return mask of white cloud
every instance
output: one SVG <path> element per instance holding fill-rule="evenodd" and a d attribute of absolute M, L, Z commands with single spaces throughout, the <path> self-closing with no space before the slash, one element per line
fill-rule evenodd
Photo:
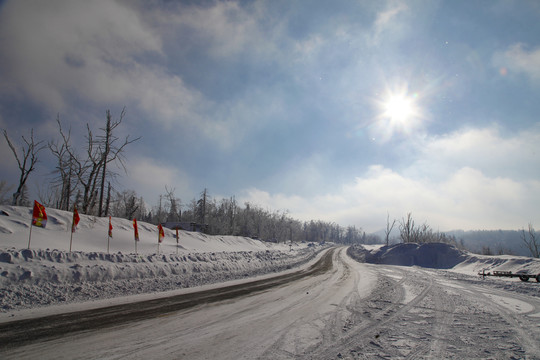
<path fill-rule="evenodd" d="M 485 128 L 472 128 L 460 130 L 440 137 L 431 137 L 418 144 L 420 154 L 416 163 L 407 170 L 407 174 L 414 176 L 444 177 L 449 173 L 464 167 L 469 167 L 478 169 L 489 176 L 496 177 L 507 177 L 519 181 L 523 179 L 527 180 L 540 178 L 540 161 L 538 145 L 540 141 L 540 126 L 535 126 L 522 130 L 508 136 L 503 136 L 499 127 L 494 126 Z"/>
<path fill-rule="evenodd" d="M 530 49 L 524 44 L 518 43 L 511 46 L 504 52 L 495 54 L 493 60 L 495 66 L 515 72 L 519 73 L 523 73 L 530 77 L 536 81 L 540 81 L 540 48 Z"/>
<path fill-rule="evenodd" d="M 154 203 L 159 196 L 165 192 L 165 186 L 176 189 L 176 195 L 185 194 L 191 194 L 193 193 L 188 180 L 188 177 L 177 168 L 171 165 L 161 163 L 155 159 L 142 156 L 132 157 L 127 165 L 128 175 L 122 178 L 122 187 L 128 189 L 136 189 L 137 193 L 143 196 L 149 203 Z"/>
<path fill-rule="evenodd" d="M 147 117 L 153 122 L 159 122 L 169 127 L 176 122 L 188 120 L 198 122 L 197 110 L 204 101 L 198 92 L 187 88 L 181 78 L 167 73 L 163 67 L 146 64 L 143 59 L 146 55 L 163 56 L 161 37 L 141 20 L 142 15 L 133 8 L 111 1 L 57 1 L 44 3 L 37 2 L 12 2 L 5 4 L 1 12 L 0 31 L 6 35 L 1 42 L 2 52 L 2 62 L 5 66 L 7 80 L 2 90 L 29 95 L 35 102 L 43 105 L 52 113 L 69 111 L 75 99 L 79 98 L 109 107 L 111 103 L 124 105 L 135 104 L 152 116 Z"/>
<path fill-rule="evenodd" d="M 398 21 L 398 16 L 408 10 L 408 8 L 406 4 L 400 1 L 391 1 L 385 9 L 377 13 L 375 21 L 373 26 L 371 38 L 368 40 L 374 45 L 379 45 L 382 41 L 382 36 L 386 33 L 390 36 L 402 36 L 405 30 L 404 27 L 405 23 Z"/>
<path fill-rule="evenodd" d="M 440 138 L 426 139 L 424 151 L 419 154 L 420 158 L 404 170 L 399 172 L 380 165 L 372 165 L 366 173 L 358 177 L 341 188 L 325 195 L 312 197 L 286 196 L 282 194 L 272 194 L 256 189 L 251 189 L 244 194 L 244 200 L 274 209 L 289 209 L 292 216 L 303 220 L 318 219 L 337 222 L 342 225 L 358 225 L 369 231 L 379 230 L 385 226 L 387 212 L 394 218 L 400 219 L 410 212 L 418 223 L 426 221 L 430 226 L 440 230 L 463 229 L 518 229 L 530 222 L 539 221 L 540 184 L 538 173 L 540 162 L 537 155 L 529 154 L 524 161 L 521 153 L 537 148 L 539 129 L 532 129 L 504 138 L 495 129 L 471 129 Z M 500 170 L 501 165 L 517 172 L 516 176 L 505 175 L 508 169 Z M 529 172 L 531 176 L 519 176 Z"/>

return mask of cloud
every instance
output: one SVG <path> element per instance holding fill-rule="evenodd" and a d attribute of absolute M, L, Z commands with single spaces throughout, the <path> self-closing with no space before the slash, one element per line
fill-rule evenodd
<path fill-rule="evenodd" d="M 34 102 L 42 105 L 52 112 L 69 112 L 79 99 L 107 107 L 111 104 L 134 105 L 145 111 L 149 120 L 170 128 L 175 123 L 191 121 L 196 126 L 200 121 L 199 111 L 206 103 L 198 91 L 188 88 L 180 77 L 171 73 L 151 59 L 164 57 L 161 37 L 151 27 L 144 23 L 138 10 L 113 1 L 57 1 L 45 3 L 38 2 L 10 2 L 4 5 L 0 14 L 0 32 L 5 34 L 0 45 L 3 50 L 1 60 L 5 70 L 3 74 L 7 80 L 2 90 L 14 94 L 20 93 L 28 95 Z"/>
<path fill-rule="evenodd" d="M 342 225 L 357 225 L 368 231 L 375 231 L 384 227 L 388 211 L 391 217 L 399 219 L 411 211 L 417 223 L 427 222 L 431 226 L 442 231 L 456 229 L 517 229 L 540 218 L 537 204 L 540 200 L 540 184 L 539 177 L 540 161 L 536 155 L 530 153 L 524 161 L 522 154 L 537 148 L 540 130 L 535 128 L 505 137 L 493 128 L 464 130 L 444 137 L 432 137 L 426 139 L 416 161 L 399 171 L 378 164 L 370 166 L 367 171 L 334 191 L 318 196 L 287 196 L 283 194 L 273 194 L 257 189 L 249 189 L 243 195 L 244 200 L 274 209 L 288 209 L 292 216 L 303 220 L 318 219 L 333 221 Z M 506 167 L 510 167 L 510 175 L 506 175 Z"/>
<path fill-rule="evenodd" d="M 4 5 L 0 14 L 0 30 L 4 35 L 0 44 L 2 51 L 2 64 L 7 67 L 5 74 L 10 81 L 10 85 L 29 95 L 37 102 L 54 108 L 58 111 L 64 109 L 69 96 L 73 91 L 81 96 L 90 96 L 90 100 L 102 101 L 109 98 L 116 99 L 120 97 L 125 87 L 125 81 L 119 81 L 118 69 L 135 65 L 134 57 L 150 52 L 160 53 L 161 40 L 144 25 L 135 11 L 112 1 L 56 1 L 45 3 L 38 1 L 28 2 L 9 2 Z"/>
<path fill-rule="evenodd" d="M 374 45 L 381 45 L 383 36 L 387 33 L 388 36 L 392 37 L 397 35 L 402 37 L 401 33 L 405 31 L 404 27 L 405 23 L 399 22 L 397 18 L 398 16 L 408 10 L 408 6 L 404 3 L 399 1 L 390 1 L 386 8 L 378 12 L 372 28 L 372 34 L 369 42 Z"/>
<path fill-rule="evenodd" d="M 478 169 L 489 176 L 496 177 L 507 177 L 516 181 L 536 179 L 540 178 L 540 160 L 538 146 L 540 142 L 540 126 L 536 125 L 505 136 L 501 133 L 501 129 L 497 126 L 482 128 L 469 128 L 456 131 L 446 135 L 427 138 L 417 145 L 419 154 L 415 164 L 408 169 L 408 174 L 415 176 L 446 177 L 448 172 L 456 171 L 464 166 Z"/>
<path fill-rule="evenodd" d="M 530 49 L 524 44 L 518 43 L 511 46 L 505 51 L 501 53 L 496 53 L 493 58 L 493 62 L 496 67 L 500 67 L 505 74 L 507 70 L 518 73 L 522 73 L 528 76 L 535 81 L 540 81 L 540 48 Z"/>
<path fill-rule="evenodd" d="M 380 34 L 395 18 L 399 14 L 409 8 L 403 3 L 394 3 L 384 10 L 378 13 L 374 24 L 375 28 L 375 33 Z"/>
<path fill-rule="evenodd" d="M 128 170 L 128 176 L 123 177 L 123 184 L 122 188 L 132 189 L 136 189 L 138 194 L 144 194 L 145 200 L 153 203 L 159 196 L 165 192 L 165 186 L 175 189 L 177 195 L 186 194 L 194 194 L 191 188 L 187 176 L 179 169 L 168 164 L 164 164 L 151 158 L 140 156 L 138 157 L 133 157 L 126 166 Z"/>

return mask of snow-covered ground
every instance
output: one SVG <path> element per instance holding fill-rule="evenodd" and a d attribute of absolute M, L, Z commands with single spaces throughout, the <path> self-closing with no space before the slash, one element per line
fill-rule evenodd
<path fill-rule="evenodd" d="M 205 289 L 226 289 L 219 283 L 228 280 L 228 285 L 248 282 L 255 275 L 268 278 L 281 269 L 293 273 L 331 255 L 332 262 L 329 268 L 268 289 L 251 292 L 234 298 L 165 313 L 160 316 L 28 343 L 21 346 L 0 348 L 0 357 L 7 359 L 101 359 L 105 358 L 218 359 L 434 359 L 457 358 L 486 359 L 540 359 L 540 283 L 506 278 L 480 278 L 476 273 L 482 269 L 540 274 L 540 260 L 513 256 L 480 256 L 464 252 L 444 244 L 403 244 L 386 247 L 382 246 L 318 249 L 303 244 L 285 245 L 270 244 L 246 238 L 223 237 L 181 232 L 179 249 L 171 231 L 166 231 L 166 237 L 157 255 L 157 229 L 149 224 L 140 224 L 139 254 L 135 256 L 131 222 L 113 218 L 114 234 L 110 255 L 106 253 L 108 219 L 83 217 L 74 238 L 72 254 L 68 253 L 70 214 L 50 209 L 47 229 L 33 228 L 31 250 L 27 249 L 30 218 L 29 208 L 4 207 L 0 208 L 10 216 L 0 216 L 0 277 L 4 310 L 0 317 L 0 325 L 16 320 L 104 306 L 117 303 L 128 303 L 176 294 L 186 294 Z"/>
<path fill-rule="evenodd" d="M 245 237 L 223 236 L 211 236 L 195 232 L 179 231 L 179 241 L 177 246 L 174 230 L 164 229 L 165 237 L 158 250 L 158 233 L 156 225 L 138 221 L 139 239 L 136 255 L 133 227 L 131 220 L 112 218 L 113 233 L 107 254 L 109 219 L 82 215 L 72 241 L 72 252 L 69 252 L 71 232 L 72 213 L 47 208 L 48 221 L 46 228 L 32 227 L 30 250 L 28 246 L 32 209 L 24 207 L 0 206 L 0 313 L 0 319 L 8 314 L 14 316 L 13 310 L 28 309 L 36 307 L 166 291 L 209 284 L 281 271 L 301 265 L 312 259 L 318 250 L 305 244 L 274 244 Z"/>

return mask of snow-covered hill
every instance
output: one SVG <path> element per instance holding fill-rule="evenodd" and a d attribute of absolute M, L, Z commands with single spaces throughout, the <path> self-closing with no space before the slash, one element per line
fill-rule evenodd
<path fill-rule="evenodd" d="M 306 263 L 315 256 L 317 250 L 304 244 L 273 244 L 245 237 L 225 236 L 211 236 L 199 233 L 180 231 L 178 246 L 175 237 L 175 231 L 164 229 L 165 237 L 158 250 L 158 233 L 156 225 L 138 221 L 139 239 L 136 255 L 132 221 L 112 218 L 113 236 L 110 240 L 110 250 L 107 254 L 109 219 L 82 215 L 76 231 L 73 235 L 71 252 L 69 253 L 72 213 L 53 209 L 47 209 L 48 220 L 46 228 L 32 227 L 30 250 L 28 246 L 32 209 L 24 207 L 0 206 L 0 312 L 32 307 L 155 292 L 159 292 L 232 280 L 285 270 Z"/>

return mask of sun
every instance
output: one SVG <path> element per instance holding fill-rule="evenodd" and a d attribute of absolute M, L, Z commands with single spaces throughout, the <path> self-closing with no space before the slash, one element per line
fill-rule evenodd
<path fill-rule="evenodd" d="M 395 95 L 390 95 L 388 99 L 383 103 L 384 111 L 382 116 L 388 119 L 393 122 L 405 123 L 406 122 L 416 115 L 416 111 L 415 106 L 412 99 L 402 94 L 397 94 Z"/>
<path fill-rule="evenodd" d="M 409 136 L 421 129 L 423 121 L 425 117 L 420 102 L 420 98 L 418 92 L 411 92 L 406 84 L 405 85 L 397 86 L 393 88 L 387 87 L 386 91 L 379 95 L 375 102 L 378 112 L 372 127 L 374 133 L 373 137 L 378 139 L 383 142 L 388 141 L 398 134 Z"/>

